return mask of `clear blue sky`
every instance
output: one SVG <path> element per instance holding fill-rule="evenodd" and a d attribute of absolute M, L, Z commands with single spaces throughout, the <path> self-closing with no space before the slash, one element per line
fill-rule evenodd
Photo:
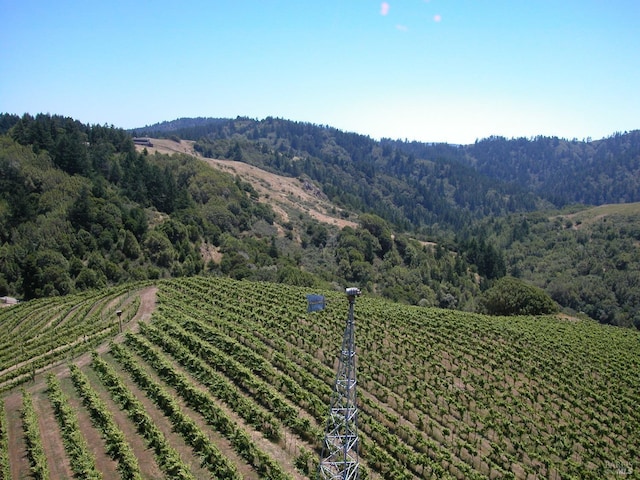
<path fill-rule="evenodd" d="M 640 129 L 640 0 L 365 0 L 162 0 L 150 1 L 0 0 L 0 112 L 62 114 L 89 123 L 131 128 L 182 117 L 278 117 L 327 125 L 372 136 L 467 144 L 490 135 L 518 136 L 553 135 L 566 138 L 602 138 L 612 133 Z"/>

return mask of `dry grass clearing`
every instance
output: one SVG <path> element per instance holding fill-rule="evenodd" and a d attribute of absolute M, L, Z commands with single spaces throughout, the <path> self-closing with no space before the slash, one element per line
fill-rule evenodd
<path fill-rule="evenodd" d="M 337 207 L 324 196 L 318 187 L 307 181 L 297 178 L 283 176 L 272 173 L 246 163 L 229 160 L 209 159 L 198 155 L 193 148 L 195 142 L 182 140 L 178 142 L 173 140 L 150 138 L 153 147 L 136 146 L 139 152 L 146 148 L 149 153 L 157 153 L 170 154 L 181 153 L 191 155 L 204 161 L 212 167 L 239 176 L 244 181 L 250 183 L 259 194 L 261 201 L 270 205 L 278 216 L 280 224 L 289 222 L 291 217 L 302 213 L 310 216 L 320 222 L 342 228 L 346 226 L 357 227 L 357 222 L 343 218 L 341 210 Z"/>

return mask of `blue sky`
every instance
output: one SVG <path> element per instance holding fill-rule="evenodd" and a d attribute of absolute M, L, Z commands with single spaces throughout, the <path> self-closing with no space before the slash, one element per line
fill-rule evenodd
<path fill-rule="evenodd" d="M 343 0 L 186 0 L 180 1 L 0 0 L 0 111 L 19 114 L 40 112 L 70 116 L 86 123 L 132 128 L 181 117 L 278 117 L 330 126 L 371 136 L 466 144 L 494 134 L 509 137 L 552 135 L 567 138 L 597 138 L 640 128 L 640 0 Z"/>

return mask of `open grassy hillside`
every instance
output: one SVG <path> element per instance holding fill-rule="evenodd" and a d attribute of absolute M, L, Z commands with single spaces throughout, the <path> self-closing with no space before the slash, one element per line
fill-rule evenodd
<path fill-rule="evenodd" d="M 0 478 L 66 478 L 74 476 L 85 478 L 314 478 L 348 307 L 346 296 L 340 292 L 320 292 L 278 284 L 242 282 L 219 278 L 192 277 L 31 302 L 0 310 Z M 362 478 L 382 479 L 443 478 L 551 478 L 640 478 L 639 450 L 640 446 L 640 333 L 561 317 L 493 317 L 429 308 L 408 307 L 364 296 L 357 299 L 355 309 Z M 326 293 L 328 306 L 321 312 L 306 313 L 306 293 Z"/>

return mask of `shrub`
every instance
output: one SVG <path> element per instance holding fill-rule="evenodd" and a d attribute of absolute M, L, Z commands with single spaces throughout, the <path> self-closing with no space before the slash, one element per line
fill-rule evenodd
<path fill-rule="evenodd" d="M 559 310 L 557 305 L 546 292 L 537 287 L 529 285 L 513 277 L 506 276 L 500 279 L 489 289 L 485 292 L 480 300 L 480 307 L 483 312 L 492 315 L 536 315 L 556 313 Z"/>

